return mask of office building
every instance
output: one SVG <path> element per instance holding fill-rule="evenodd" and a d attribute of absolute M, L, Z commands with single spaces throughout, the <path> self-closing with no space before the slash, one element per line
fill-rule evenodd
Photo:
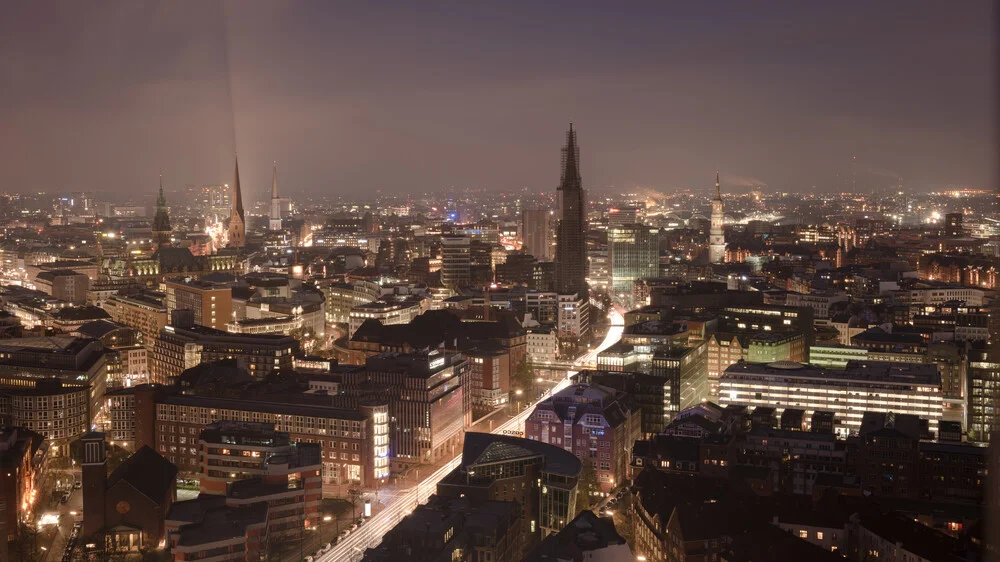
<path fill-rule="evenodd" d="M 938 421 L 942 418 L 943 402 L 940 375 L 935 365 L 868 361 L 850 361 L 844 370 L 829 370 L 793 362 L 779 362 L 767 364 L 740 363 L 730 366 L 719 380 L 719 404 L 724 405 L 771 406 L 779 413 L 788 408 L 804 409 L 807 413 L 817 410 L 834 411 L 836 431 L 840 436 L 859 429 L 864 412 L 893 412 L 899 414 L 912 414 L 927 420 L 932 430 L 936 431 Z"/>
<path fill-rule="evenodd" d="M 444 235 L 441 240 L 441 284 L 448 288 L 455 289 L 468 285 L 471 281 L 471 274 L 470 237 L 463 235 Z"/>
<path fill-rule="evenodd" d="M 460 465 L 438 483 L 437 491 L 440 496 L 451 498 L 465 497 L 477 501 L 514 501 L 521 506 L 523 516 L 520 533 L 523 537 L 526 550 L 534 548 L 544 537 L 561 530 L 576 514 L 576 500 L 578 480 L 582 467 L 580 460 L 572 453 L 557 446 L 523 438 L 474 432 L 468 432 L 465 438 Z"/>
<path fill-rule="evenodd" d="M 154 342 L 161 329 L 167 325 L 169 319 L 165 302 L 165 294 L 150 291 L 120 294 L 109 297 L 104 307 L 109 313 L 114 322 L 136 328 L 141 332 L 143 345 L 150 351 L 153 346 Z"/>
<path fill-rule="evenodd" d="M 276 431 L 286 433 L 291 441 L 320 444 L 322 453 L 322 483 L 334 490 L 345 492 L 348 487 L 374 488 L 376 481 L 387 477 L 388 407 L 386 402 L 355 400 L 355 407 L 348 408 L 316 403 L 300 393 L 287 395 L 245 394 L 235 398 L 179 393 L 179 387 L 145 385 L 135 388 L 134 411 L 122 413 L 135 419 L 137 448 L 146 445 L 156 449 L 182 472 L 193 477 L 200 474 L 202 464 L 199 437 L 206 426 L 216 421 L 252 422 L 272 425 Z"/>
<path fill-rule="evenodd" d="M 612 296 L 630 305 L 634 282 L 640 279 L 658 276 L 659 266 L 659 250 L 658 229 L 635 224 L 626 224 L 608 228 L 608 253 L 610 265 Z"/>
<path fill-rule="evenodd" d="M 537 261 L 551 261 L 553 257 L 552 230 L 551 220 L 552 214 L 548 209 L 522 210 L 521 221 L 522 250 L 527 254 L 535 257 Z"/>
<path fill-rule="evenodd" d="M 706 354 L 707 372 L 709 399 L 716 400 L 718 395 L 718 380 L 728 367 L 741 361 L 746 361 L 748 357 L 750 335 L 743 333 L 715 332 L 708 339 Z"/>
<path fill-rule="evenodd" d="M 1000 351 L 978 342 L 968 352 L 966 424 L 970 440 L 987 443 L 991 441 L 994 433 L 998 430 L 998 414 L 997 409 L 1000 404 Z"/>
<path fill-rule="evenodd" d="M 239 367 L 247 369 L 253 376 L 262 377 L 275 370 L 292 368 L 293 356 L 299 349 L 299 342 L 292 336 L 273 334 L 252 334 L 232 333 L 194 324 L 188 314 L 177 314 L 173 324 L 164 327 L 155 341 L 150 364 L 151 381 L 160 384 L 170 383 L 184 371 L 200 364 L 226 359 L 233 359 Z"/>
<path fill-rule="evenodd" d="M 445 354 L 436 350 L 405 354 L 386 352 L 367 359 L 365 369 L 344 374 L 341 389 L 348 396 L 389 398 L 390 418 L 395 422 L 391 430 L 389 456 L 400 467 L 415 464 L 433 463 L 445 458 L 451 458 L 459 449 L 464 429 L 471 423 L 471 403 L 466 401 L 470 375 L 468 360 L 461 354 Z"/>
<path fill-rule="evenodd" d="M 707 374 L 706 352 L 708 347 L 706 341 L 692 347 L 657 350 L 653 355 L 651 375 L 666 380 L 664 400 L 664 423 L 668 423 L 681 411 L 701 403 L 709 398 L 709 388 Z"/>
<path fill-rule="evenodd" d="M 227 322 L 234 321 L 232 291 L 231 286 L 226 283 L 218 284 L 190 278 L 181 278 L 166 280 L 166 307 L 168 316 L 176 310 L 192 310 L 195 324 L 225 331 Z"/>
<path fill-rule="evenodd" d="M 780 331 L 776 332 L 762 332 L 750 337 L 746 361 L 753 363 L 771 363 L 779 361 L 787 361 L 804 362 L 808 359 L 805 334 L 788 331 Z"/>

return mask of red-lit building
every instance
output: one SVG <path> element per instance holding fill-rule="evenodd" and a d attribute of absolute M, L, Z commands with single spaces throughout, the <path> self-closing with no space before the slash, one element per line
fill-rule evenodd
<path fill-rule="evenodd" d="M 525 423 L 525 438 L 555 445 L 572 453 L 581 460 L 593 463 L 601 491 L 605 493 L 626 482 L 633 444 L 641 435 L 641 408 L 631 395 L 604 386 L 593 384 L 574 384 L 545 401 L 538 404 Z"/>

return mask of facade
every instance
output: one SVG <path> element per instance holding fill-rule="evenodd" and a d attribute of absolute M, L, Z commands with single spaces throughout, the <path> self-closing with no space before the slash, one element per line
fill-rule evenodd
<path fill-rule="evenodd" d="M 590 323 L 589 314 L 589 303 L 586 298 L 575 294 L 564 295 L 560 293 L 558 297 L 557 322 L 557 334 L 560 338 L 573 339 L 580 338 L 588 332 Z"/>
<path fill-rule="evenodd" d="M 601 492 L 606 493 L 626 483 L 632 445 L 641 435 L 641 410 L 636 400 L 627 394 L 594 384 L 577 383 L 564 389 L 549 399 L 538 404 L 525 422 L 525 438 L 554 445 L 572 453 L 583 462 L 593 463 Z"/>
<path fill-rule="evenodd" d="M 152 350 L 155 339 L 168 322 L 168 314 L 163 293 L 144 292 L 127 295 L 118 294 L 108 299 L 104 308 L 108 311 L 113 321 L 136 328 L 141 332 L 143 344 L 148 350 Z"/>
<path fill-rule="evenodd" d="M 523 210 L 521 216 L 521 227 L 522 249 L 525 253 L 534 257 L 538 261 L 551 261 L 553 257 L 551 217 L 550 211 L 546 209 L 534 209 L 532 210 Z"/>
<path fill-rule="evenodd" d="M 968 351 L 968 362 L 966 400 L 966 415 L 969 440 L 989 443 L 997 429 L 998 421 L 996 408 L 1000 401 L 1000 352 L 983 344 L 976 344 Z"/>
<path fill-rule="evenodd" d="M 566 145 L 562 152 L 562 178 L 558 188 L 560 217 L 557 230 L 556 253 L 556 290 L 561 295 L 577 294 L 587 305 L 589 294 L 586 280 L 587 270 L 586 235 L 587 230 L 586 207 L 586 199 L 579 168 L 579 149 L 576 138 L 576 133 L 570 124 Z"/>
<path fill-rule="evenodd" d="M 469 363 L 462 354 L 446 355 L 438 351 L 405 354 L 387 352 L 368 358 L 365 370 L 347 373 L 343 377 L 342 391 L 349 396 L 376 396 L 389 399 L 389 417 L 395 421 L 390 430 L 390 446 L 388 456 L 400 465 L 432 463 L 444 458 L 451 458 L 459 448 L 464 428 L 472 421 L 465 393 L 470 383 Z"/>
<path fill-rule="evenodd" d="M 225 330 L 227 323 L 234 319 L 233 308 L 232 290 L 228 284 L 217 284 L 188 278 L 166 280 L 166 298 L 165 302 L 168 315 L 172 314 L 174 310 L 192 310 L 195 324 L 206 326 L 219 330 Z"/>
<path fill-rule="evenodd" d="M 680 412 L 708 400 L 709 388 L 706 365 L 707 344 L 703 342 L 690 348 L 675 348 L 658 351 L 653 355 L 651 374 L 664 380 L 664 423 L 668 423 Z"/>
<path fill-rule="evenodd" d="M 357 280 L 349 283 L 343 282 L 335 282 L 325 283 L 321 285 L 326 298 L 326 320 L 331 323 L 348 324 L 350 320 L 350 313 L 352 309 L 369 303 L 381 297 L 381 287 L 376 283 L 369 281 Z"/>
<path fill-rule="evenodd" d="M 709 259 L 710 263 L 722 263 L 725 259 L 725 254 L 726 246 L 724 228 L 724 214 L 718 173 L 717 172 L 716 185 L 716 193 L 711 202 L 711 217 L 709 239 Z"/>
<path fill-rule="evenodd" d="M 299 343 L 294 337 L 285 335 L 230 333 L 203 326 L 182 323 L 166 326 L 155 340 L 151 361 L 151 378 L 153 383 L 166 384 L 186 370 L 199 364 L 225 359 L 235 359 L 238 366 L 246 369 L 254 376 L 262 377 L 277 369 L 292 369 L 293 355 L 299 351 Z"/>
<path fill-rule="evenodd" d="M 709 398 L 716 401 L 718 394 L 718 380 L 728 367 L 741 361 L 747 361 L 749 353 L 749 335 L 740 333 L 715 332 L 708 338 L 707 351 L 707 377 L 709 388 Z"/>
<path fill-rule="evenodd" d="M 388 476 L 387 462 L 383 461 L 388 437 L 386 405 L 360 405 L 354 409 L 271 401 L 265 396 L 256 398 L 225 399 L 208 396 L 184 395 L 164 391 L 162 387 L 148 385 L 137 387 L 135 394 L 136 446 L 149 445 L 161 453 L 183 473 L 198 474 L 201 469 L 200 434 L 210 424 L 217 421 L 271 424 L 277 431 L 287 433 L 291 440 L 301 443 L 315 443 L 321 446 L 322 480 L 323 485 L 336 486 L 374 487 L 376 480 Z"/>
<path fill-rule="evenodd" d="M 498 345 L 481 345 L 465 351 L 464 354 L 468 360 L 470 388 L 465 389 L 465 393 L 471 393 L 470 397 L 474 408 L 484 412 L 490 412 L 507 403 L 511 390 L 511 372 L 510 353 Z"/>
<path fill-rule="evenodd" d="M 87 303 L 87 295 L 90 285 L 90 279 L 86 274 L 67 269 L 40 271 L 33 282 L 37 289 L 55 298 L 78 305 L 83 305 Z"/>
<path fill-rule="evenodd" d="M 394 298 L 390 297 L 373 301 L 354 307 L 349 314 L 349 330 L 351 337 L 365 321 L 372 319 L 377 320 L 383 325 L 404 324 L 410 323 L 413 319 L 427 311 L 429 306 L 429 299 L 414 295 Z"/>
<path fill-rule="evenodd" d="M 116 376 L 116 369 L 120 368 L 118 352 L 107 350 L 98 340 L 60 336 L 0 340 L 0 419 L 42 434 L 51 444 L 53 452 L 58 455 L 67 453 L 69 443 L 87 431 L 101 409 L 108 379 Z"/>
<path fill-rule="evenodd" d="M 470 237 L 463 235 L 443 235 L 441 241 L 441 284 L 446 287 L 454 289 L 468 285 L 471 281 L 470 267 L 471 263 L 470 248 Z"/>
<path fill-rule="evenodd" d="M 658 229 L 635 224 L 625 224 L 608 228 L 608 252 L 610 264 L 612 294 L 620 300 L 630 304 L 634 282 L 640 279 L 659 276 L 659 252 Z"/>
<path fill-rule="evenodd" d="M 942 415 L 943 405 L 940 375 L 934 365 L 885 363 L 872 361 L 858 362 L 852 361 L 842 370 L 833 371 L 791 362 L 764 364 L 742 363 L 730 366 L 719 380 L 719 405 L 771 406 L 779 413 L 788 408 L 796 408 L 808 411 L 825 410 L 834 412 L 836 432 L 841 435 L 860 429 L 863 412 L 894 412 L 898 414 L 913 414 L 927 420 L 934 432 Z"/>
<path fill-rule="evenodd" d="M 787 361 L 804 362 L 808 359 L 805 335 L 801 333 L 783 331 L 781 332 L 762 332 L 750 338 L 747 356 L 747 361 L 754 363 L 771 363 L 779 361 Z"/>
<path fill-rule="evenodd" d="M 228 247 L 233 248 L 241 248 L 245 246 L 246 242 L 246 225 L 245 214 L 243 206 L 238 167 L 238 158 L 235 159 L 234 180 L 231 211 L 228 228 Z"/>
<path fill-rule="evenodd" d="M 534 363 L 543 363 L 555 361 L 558 356 L 558 340 L 554 329 L 536 328 L 527 330 L 527 361 Z"/>
<path fill-rule="evenodd" d="M 0 539 L 0 548 L 6 548 L 8 540 L 13 540 L 21 522 L 28 521 L 36 508 L 34 495 L 41 485 L 41 479 L 45 466 L 46 445 L 43 437 L 39 434 L 21 427 L 0 427 L 0 507 L 9 506 L 9 509 L 0 509 Z"/>

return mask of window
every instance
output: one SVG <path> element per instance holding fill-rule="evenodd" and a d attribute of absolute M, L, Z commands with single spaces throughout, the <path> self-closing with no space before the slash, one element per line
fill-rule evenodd
<path fill-rule="evenodd" d="M 807 538 L 808 538 L 808 531 L 806 530 L 799 530 L 799 537 L 804 539 Z"/>
<path fill-rule="evenodd" d="M 822 531 L 818 531 L 816 534 L 816 538 L 819 540 L 823 540 L 824 536 L 824 534 Z"/>

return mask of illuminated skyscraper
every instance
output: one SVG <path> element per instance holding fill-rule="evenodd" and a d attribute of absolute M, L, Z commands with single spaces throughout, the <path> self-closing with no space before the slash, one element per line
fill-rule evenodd
<path fill-rule="evenodd" d="M 608 228 L 608 251 L 612 282 L 612 296 L 631 299 L 633 284 L 637 279 L 659 277 L 659 258 L 658 229 L 636 224 L 626 224 Z"/>
<path fill-rule="evenodd" d="M 229 227 L 229 231 L 228 246 L 238 248 L 244 247 L 246 242 L 245 237 L 245 214 L 242 202 L 241 190 L 238 167 L 238 158 L 235 165 L 232 205 Z"/>
<path fill-rule="evenodd" d="M 724 221 L 723 202 L 721 196 L 719 177 L 717 172 L 715 197 L 711 202 L 712 209 L 711 214 L 709 245 L 710 243 L 709 253 L 710 263 L 722 263 L 725 258 L 725 253 L 726 245 L 724 233 Z"/>
<path fill-rule="evenodd" d="M 278 194 L 277 173 L 276 161 L 274 164 L 273 173 L 271 199 L 270 205 L 269 230 L 274 231 L 281 230 L 282 226 L 281 210 L 280 205 L 280 199 Z"/>
<path fill-rule="evenodd" d="M 543 209 L 535 210 L 522 210 L 522 216 L 521 233 L 524 252 L 533 256 L 539 261 L 552 261 L 552 248 L 551 244 L 552 238 L 550 214 L 549 210 Z"/>
<path fill-rule="evenodd" d="M 576 140 L 576 135 L 571 123 L 567 136 L 567 143 L 562 153 L 562 174 L 561 183 L 558 188 L 560 217 L 557 232 L 556 263 L 556 288 L 559 293 L 564 295 L 577 294 L 580 299 L 588 300 L 588 288 L 586 280 L 587 263 L 586 258 L 586 234 L 587 228 L 585 195 L 579 168 L 579 150 Z"/>

